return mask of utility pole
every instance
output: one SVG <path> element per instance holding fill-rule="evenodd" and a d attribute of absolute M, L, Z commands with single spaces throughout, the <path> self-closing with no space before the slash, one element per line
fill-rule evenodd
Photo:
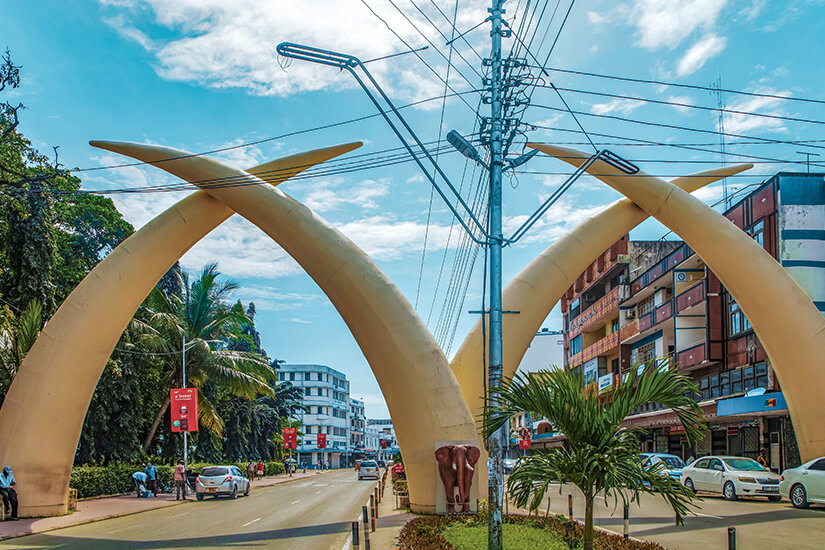
<path fill-rule="evenodd" d="M 491 94 L 490 147 L 489 222 L 489 269 L 490 319 L 488 379 L 489 391 L 500 388 L 503 370 L 502 313 L 502 175 L 504 164 L 503 152 L 502 91 L 502 26 L 503 0 L 493 0 L 489 12 L 492 25 L 491 32 L 492 43 L 491 54 L 490 90 Z M 503 479 L 502 454 L 507 426 L 503 426 L 487 439 L 488 461 L 488 550 L 502 550 L 502 511 Z M 490 403 L 494 407 L 499 403 L 491 398 Z"/>
<path fill-rule="evenodd" d="M 183 429 L 183 449 L 184 471 L 184 499 L 186 496 L 186 486 L 188 482 L 186 478 L 186 473 L 188 466 L 188 431 Z M 182 340 L 182 385 L 185 390 L 187 385 L 186 380 L 186 336 L 184 332 Z"/>

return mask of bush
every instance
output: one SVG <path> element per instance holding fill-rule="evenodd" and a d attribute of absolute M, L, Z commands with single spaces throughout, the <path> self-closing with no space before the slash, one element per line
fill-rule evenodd
<path fill-rule="evenodd" d="M 459 527 L 486 527 L 487 518 L 482 514 L 468 515 L 438 516 L 419 516 L 405 524 L 399 535 L 399 547 L 403 550 L 455 550 L 455 546 L 444 536 L 445 529 Z M 594 548 L 598 550 L 666 550 L 661 545 L 651 542 L 625 539 L 620 535 L 595 531 Z M 543 529 L 562 537 L 566 534 L 564 525 L 569 521 L 563 516 L 541 518 L 518 515 L 507 515 L 502 518 L 505 524 Z M 583 535 L 583 526 L 577 522 L 573 523 L 573 538 L 580 541 Z M 535 550 L 534 545 L 527 550 Z M 486 533 L 483 534 L 486 542 Z"/>
<path fill-rule="evenodd" d="M 143 465 L 114 463 L 106 466 L 77 466 L 73 468 L 70 480 L 70 487 L 78 490 L 78 498 L 83 498 L 124 493 L 134 491 L 134 484 L 130 475 L 137 471 L 143 471 Z M 154 464 L 158 471 L 159 484 L 171 487 L 174 473 L 174 466 Z M 265 462 L 264 467 L 265 475 L 269 476 L 286 473 L 284 464 L 279 462 Z M 190 470 L 199 471 L 204 467 L 212 465 L 204 463 L 189 464 Z M 246 476 L 248 463 L 244 464 L 236 464 Z"/>

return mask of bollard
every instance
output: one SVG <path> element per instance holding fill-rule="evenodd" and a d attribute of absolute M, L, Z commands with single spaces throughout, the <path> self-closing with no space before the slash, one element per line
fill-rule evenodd
<path fill-rule="evenodd" d="M 370 550 L 370 542 L 369 519 L 369 514 L 367 506 L 363 506 L 362 509 L 363 520 L 364 530 L 364 546 L 365 550 Z"/>
<path fill-rule="evenodd" d="M 736 528 L 731 526 L 727 528 L 728 538 L 728 550 L 736 550 Z"/>
<path fill-rule="evenodd" d="M 568 516 L 571 521 L 573 518 L 573 497 L 572 493 L 568 495 Z"/>
<path fill-rule="evenodd" d="M 624 539 L 629 539 L 629 505 L 625 504 L 624 506 L 623 519 L 623 535 Z"/>
<path fill-rule="evenodd" d="M 373 493 L 375 498 L 374 499 L 376 504 L 376 518 L 378 515 L 378 507 L 377 505 L 380 504 L 380 498 L 378 493 L 378 489 L 376 486 Z"/>
<path fill-rule="evenodd" d="M 359 535 L 360 535 L 359 528 L 359 523 L 357 520 L 352 522 L 352 546 L 353 550 L 359 550 L 360 546 Z"/>
<path fill-rule="evenodd" d="M 377 514 L 374 495 L 372 493 L 370 496 L 371 524 L 371 531 L 375 531 L 376 527 L 376 514 Z"/>

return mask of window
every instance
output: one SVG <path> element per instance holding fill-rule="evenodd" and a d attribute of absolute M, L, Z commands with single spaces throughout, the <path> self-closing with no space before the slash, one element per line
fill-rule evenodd
<path fill-rule="evenodd" d="M 753 224 L 747 231 L 747 232 L 759 245 L 764 247 L 764 219 L 760 219 L 760 220 Z"/>
<path fill-rule="evenodd" d="M 711 459 L 709 465 L 709 469 L 713 470 L 724 471 L 724 467 L 721 461 L 722 460 L 717 459 L 713 458 L 715 459 Z"/>
<path fill-rule="evenodd" d="M 615 332 L 619 330 L 619 319 L 617 318 L 612 321 L 612 327 L 611 332 Z"/>
<path fill-rule="evenodd" d="M 297 373 L 290 373 L 290 380 L 292 381 L 296 381 L 297 379 Z"/>
<path fill-rule="evenodd" d="M 728 332 L 729 336 L 735 336 L 744 332 L 750 329 L 751 325 L 732 296 L 728 294 Z"/>
<path fill-rule="evenodd" d="M 278 376 L 278 380 L 280 381 L 284 381 L 284 375 L 283 373 L 279 373 Z"/>
<path fill-rule="evenodd" d="M 700 459 L 694 466 L 694 468 L 708 469 L 709 459 Z"/>
<path fill-rule="evenodd" d="M 635 363 L 645 363 L 655 358 L 655 342 L 651 342 L 641 346 L 635 350 Z"/>
<path fill-rule="evenodd" d="M 570 319 L 572 319 L 579 315 L 580 311 L 580 300 L 577 298 L 570 303 L 569 314 Z"/>
<path fill-rule="evenodd" d="M 655 305 L 654 300 L 655 296 L 653 294 L 639 302 L 637 306 L 637 310 L 638 316 L 642 316 L 649 312 L 653 310 Z"/>
<path fill-rule="evenodd" d="M 306 387 L 305 390 L 305 396 L 311 396 L 311 389 L 310 387 Z"/>
<path fill-rule="evenodd" d="M 810 470 L 821 471 L 825 471 L 825 459 L 820 459 L 809 467 L 808 469 Z"/>
<path fill-rule="evenodd" d="M 581 352 L 582 348 L 582 335 L 580 334 L 571 340 L 571 352 L 570 350 L 571 356 Z"/>

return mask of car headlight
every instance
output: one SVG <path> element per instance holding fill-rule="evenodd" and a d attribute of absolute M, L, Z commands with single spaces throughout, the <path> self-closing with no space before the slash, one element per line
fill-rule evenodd
<path fill-rule="evenodd" d="M 756 481 L 753 477 L 741 476 L 737 478 L 740 482 L 749 483 L 756 483 Z"/>

